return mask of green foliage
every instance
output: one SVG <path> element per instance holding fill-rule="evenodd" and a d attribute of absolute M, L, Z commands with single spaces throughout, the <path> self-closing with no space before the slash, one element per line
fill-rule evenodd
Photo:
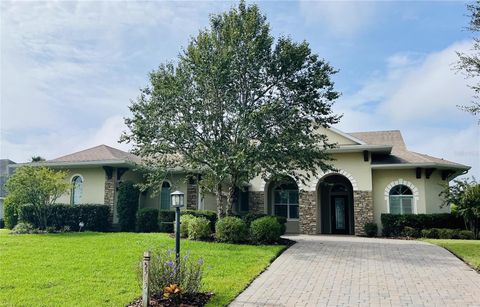
<path fill-rule="evenodd" d="M 192 215 L 188 214 L 181 214 L 180 217 L 180 236 L 183 238 L 187 238 L 188 236 L 189 226 L 189 222 L 196 218 Z M 176 228 L 176 223 L 175 226 Z"/>
<path fill-rule="evenodd" d="M 193 259 L 190 257 L 188 252 L 180 257 L 178 264 L 176 263 L 175 254 L 171 250 L 165 251 L 156 250 L 151 253 L 149 281 L 150 290 L 153 295 L 163 296 L 165 287 L 174 284 L 179 286 L 182 294 L 194 294 L 199 292 L 202 286 L 203 272 L 203 259 Z M 142 275 L 142 262 L 140 262 L 138 268 L 138 275 L 139 284 L 142 285 L 143 276 Z"/>
<path fill-rule="evenodd" d="M 450 186 L 446 184 L 445 188 L 440 195 L 442 196 L 444 205 L 456 204 L 457 208 L 457 215 L 462 217 L 467 227 L 473 232 L 475 240 L 476 239 L 480 238 L 480 184 L 475 181 L 475 179 L 471 180 L 467 179 L 461 180 L 454 180 L 454 184 Z"/>
<path fill-rule="evenodd" d="M 11 233 L 14 234 L 30 234 L 34 232 L 35 228 L 32 224 L 28 223 L 20 222 L 16 224 L 16 226 L 12 229 Z"/>
<path fill-rule="evenodd" d="M 106 205 L 86 204 L 72 206 L 68 204 L 54 204 L 47 206 L 45 212 L 47 219 L 46 223 L 47 227 L 52 227 L 56 230 L 61 230 L 67 227 L 74 231 L 78 231 L 80 222 L 84 223 L 82 230 L 101 231 L 108 231 L 111 227 L 111 223 L 110 206 Z M 19 206 L 19 219 L 20 221 L 32 224 L 36 228 L 40 228 L 39 220 L 36 216 L 37 212 L 34 206 L 30 204 Z"/>
<path fill-rule="evenodd" d="M 5 224 L 3 219 L 0 219 L 0 229 L 1 229 L 5 228 Z"/>
<path fill-rule="evenodd" d="M 119 220 L 120 227 L 122 231 L 135 231 L 136 227 L 135 223 L 136 221 L 136 215 L 139 205 L 139 191 L 132 182 L 122 182 L 119 186 L 118 192 L 117 203 L 117 213 Z"/>
<path fill-rule="evenodd" d="M 35 217 L 38 219 L 36 223 L 41 230 L 47 228 L 47 206 L 52 205 L 62 194 L 66 193 L 71 186 L 65 179 L 66 175 L 65 171 L 57 171 L 44 167 L 21 166 L 14 174 L 10 176 L 6 184 L 6 188 L 8 192 L 5 202 L 10 204 L 18 209 L 19 206 L 26 204 L 31 204 L 36 212 Z M 8 225 L 11 226 L 10 222 L 15 220 L 11 220 Z"/>
<path fill-rule="evenodd" d="M 157 232 L 159 231 L 159 227 L 158 218 L 159 213 L 158 209 L 150 208 L 143 208 L 137 211 L 137 221 L 136 223 L 138 232 Z"/>
<path fill-rule="evenodd" d="M 459 239 L 459 230 L 457 229 L 447 229 L 441 228 L 443 229 L 438 229 L 439 238 L 442 239 Z"/>
<path fill-rule="evenodd" d="M 12 203 L 10 199 L 6 198 L 4 204 L 4 212 L 5 224 L 6 228 L 11 229 L 13 229 L 18 222 L 18 206 L 14 203 Z"/>
<path fill-rule="evenodd" d="M 221 242 L 234 243 L 239 243 L 247 241 L 248 237 L 248 229 L 245 222 L 241 219 L 236 217 L 225 217 L 218 220 L 216 225 L 216 229 L 215 236 L 217 240 Z"/>
<path fill-rule="evenodd" d="M 460 230 L 458 233 L 458 238 L 464 240 L 472 240 L 474 238 L 473 233 L 472 231 L 466 230 Z"/>
<path fill-rule="evenodd" d="M 391 237 L 401 236 L 405 226 L 411 227 L 416 229 L 419 231 L 423 229 L 436 228 L 444 228 L 455 229 L 464 228 L 464 223 L 462 219 L 450 213 L 442 213 L 438 214 L 406 214 L 402 215 L 388 214 L 381 214 L 381 220 L 383 228 L 382 233 L 384 236 Z"/>
<path fill-rule="evenodd" d="M 430 229 L 422 229 L 421 232 L 422 237 L 426 238 L 437 239 L 439 238 L 439 232 L 437 228 L 432 228 Z"/>
<path fill-rule="evenodd" d="M 159 231 L 161 232 L 172 233 L 174 232 L 175 212 L 176 211 L 168 210 L 160 210 L 158 220 L 159 218 Z"/>
<path fill-rule="evenodd" d="M 251 223 L 255 220 L 269 215 L 263 213 L 259 213 L 249 212 L 245 214 L 238 216 L 243 220 L 244 220 L 248 228 L 250 227 Z"/>
<path fill-rule="evenodd" d="M 373 237 L 377 236 L 378 231 L 378 227 L 376 223 L 365 223 L 364 226 L 364 230 L 365 234 L 369 237 Z"/>
<path fill-rule="evenodd" d="M 202 180 L 198 183 L 204 188 L 217 194 L 218 216 L 222 217 L 225 212 L 220 197 L 224 189 L 229 191 L 227 214 L 232 208 L 235 188 L 259 175 L 265 177 L 269 174 L 287 173 L 302 181 L 316 175 L 319 170 L 326 170 L 331 167 L 327 162 L 331 159 L 325 150 L 332 147 L 324 134 L 320 133 L 320 127 L 327 127 L 338 122 L 340 117 L 332 114 L 332 105 L 339 95 L 334 89 L 334 84 L 331 78 L 336 72 L 327 62 L 312 52 L 307 42 L 296 43 L 287 37 L 273 38 L 268 21 L 256 5 L 247 5 L 243 2 L 226 13 L 211 15 L 209 28 L 200 31 L 197 36 L 192 38 L 185 49 L 174 63 L 163 64 L 150 74 L 150 84 L 142 90 L 138 99 L 130 105 L 131 116 L 125 120 L 129 131 L 122 136 L 122 141 L 133 143 L 135 153 L 143 157 L 146 162 L 146 183 L 155 188 L 168 170 L 178 167 L 189 169 L 202 169 Z M 227 189 L 219 183 L 226 183 Z"/>
<path fill-rule="evenodd" d="M 190 210 L 186 209 L 188 210 L 182 210 L 182 214 L 189 214 L 194 216 L 195 217 L 203 217 L 209 220 L 210 222 L 210 227 L 212 232 L 216 231 L 215 230 L 215 225 L 217 221 L 217 216 L 216 212 L 208 210 Z"/>
<path fill-rule="evenodd" d="M 421 235 L 421 231 L 418 229 L 412 227 L 406 226 L 405 226 L 401 234 L 402 236 L 412 238 L 419 238 Z"/>
<path fill-rule="evenodd" d="M 276 217 L 272 216 L 267 216 L 260 218 L 253 221 L 250 226 L 250 231 L 251 241 L 256 244 L 270 244 L 275 243 L 279 241 L 282 234 L 282 228 Z"/>
<path fill-rule="evenodd" d="M 210 221 L 203 217 L 196 217 L 194 218 L 188 222 L 188 238 L 192 240 L 206 240 L 211 238 L 212 231 L 211 230 L 210 225 Z"/>
<path fill-rule="evenodd" d="M 281 235 L 284 235 L 286 232 L 286 227 L 287 219 L 286 217 L 276 216 L 275 216 L 281 227 Z"/>

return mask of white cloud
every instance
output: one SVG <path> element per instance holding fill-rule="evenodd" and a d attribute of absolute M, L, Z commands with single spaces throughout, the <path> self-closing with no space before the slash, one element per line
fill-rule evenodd
<path fill-rule="evenodd" d="M 342 36 L 348 36 L 350 37 L 365 29 L 373 23 L 373 17 L 376 13 L 377 7 L 376 3 L 372 2 L 358 1 L 300 1 L 300 10 L 308 24 L 318 24 L 326 27 L 328 31 L 335 35 Z"/>
<path fill-rule="evenodd" d="M 467 51 L 471 45 L 470 41 L 455 43 L 440 51 L 424 55 L 404 53 L 396 54 L 386 59 L 385 73 L 375 72 L 371 78 L 367 80 L 361 89 L 354 93 L 341 98 L 335 107 L 335 111 L 345 115 L 338 127 L 345 131 L 357 131 L 397 129 L 401 130 L 408 147 L 412 150 L 471 166 L 470 174 L 480 178 L 480 129 L 475 118 L 469 114 L 458 109 L 456 105 L 461 104 L 468 104 L 472 96 L 472 92 L 467 85 L 472 80 L 465 80 L 463 76 L 452 70 L 452 66 L 457 60 L 455 51 Z"/>

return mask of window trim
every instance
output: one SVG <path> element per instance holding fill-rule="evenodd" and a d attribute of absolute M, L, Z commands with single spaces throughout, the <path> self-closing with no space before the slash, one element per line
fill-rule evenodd
<path fill-rule="evenodd" d="M 159 210 L 170 210 L 172 209 L 171 204 L 171 199 L 170 201 L 169 208 L 167 209 L 163 209 L 162 206 L 162 199 L 163 185 L 165 182 L 169 184 L 170 194 L 172 193 L 172 188 L 173 186 L 170 180 L 165 179 L 164 181 L 163 179 L 161 186 L 159 196 Z M 169 198 L 170 200 L 170 196 L 169 194 Z"/>
<path fill-rule="evenodd" d="M 419 199 L 419 192 L 418 188 L 411 182 L 400 178 L 396 180 L 391 182 L 385 187 L 384 194 L 386 208 L 385 212 L 389 214 L 391 214 L 390 209 L 390 192 L 395 186 L 399 185 L 403 185 L 407 187 L 412 191 L 412 195 L 406 195 L 404 196 L 411 197 L 412 197 L 412 214 L 418 214 L 418 206 L 417 206 Z"/>
<path fill-rule="evenodd" d="M 77 174 L 72 175 L 70 179 L 70 184 L 72 184 L 72 187 L 70 193 L 71 193 L 70 198 L 70 205 L 75 206 L 82 204 L 80 203 L 75 204 L 74 202 L 74 198 L 75 186 L 73 182 L 74 179 L 78 177 L 81 179 L 82 191 L 82 195 L 80 195 L 80 198 L 82 198 L 85 181 L 84 177 L 80 174 L 77 173 Z"/>
<path fill-rule="evenodd" d="M 281 191 L 288 192 L 297 192 L 298 194 L 298 203 L 296 204 L 291 204 L 289 203 L 285 204 L 279 203 L 278 205 L 286 206 L 287 208 L 287 218 L 286 216 L 287 221 L 299 221 L 300 217 L 296 218 L 290 218 L 290 206 L 297 206 L 299 209 L 299 204 L 300 192 L 298 188 L 296 189 L 285 189 Z M 282 185 L 280 184 L 276 184 L 272 190 L 272 214 L 275 215 L 275 205 L 276 207 L 275 198 L 275 192 L 279 185 Z M 298 211 L 300 214 L 299 210 Z"/>

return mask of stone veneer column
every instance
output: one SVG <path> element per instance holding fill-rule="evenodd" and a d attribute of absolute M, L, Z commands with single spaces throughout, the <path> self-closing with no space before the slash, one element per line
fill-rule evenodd
<path fill-rule="evenodd" d="M 109 179 L 108 173 L 105 169 L 105 174 L 104 197 L 104 204 L 110 206 L 110 222 L 113 223 L 117 223 L 118 221 L 116 216 L 115 207 L 116 209 L 115 202 L 116 184 L 117 176 L 117 172 L 115 168 L 112 168 L 110 172 L 111 172 L 111 175 Z"/>
<path fill-rule="evenodd" d="M 316 191 L 300 191 L 299 200 L 299 232 L 302 234 L 317 234 L 317 214 Z"/>
<path fill-rule="evenodd" d="M 187 204 L 187 209 L 195 210 L 197 209 L 198 201 L 198 186 L 196 182 L 192 182 L 189 180 L 188 179 L 187 186 L 187 201 L 186 206 Z"/>
<path fill-rule="evenodd" d="M 260 191 L 249 191 L 249 212 L 256 213 L 265 213 L 265 203 L 264 192 Z"/>
<path fill-rule="evenodd" d="M 366 223 L 370 223 L 374 221 L 373 203 L 372 192 L 370 191 L 354 191 L 354 225 L 355 235 L 365 235 L 364 226 Z"/>

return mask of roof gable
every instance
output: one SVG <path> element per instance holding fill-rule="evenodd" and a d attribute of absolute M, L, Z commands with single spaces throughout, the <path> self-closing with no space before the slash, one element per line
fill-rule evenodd
<path fill-rule="evenodd" d="M 330 128 L 320 128 L 320 132 L 325 135 L 327 136 L 329 142 L 338 144 L 339 146 L 344 145 L 363 145 L 366 143 L 361 140 L 355 137 L 332 127 L 328 127 Z"/>
<path fill-rule="evenodd" d="M 101 161 L 125 161 L 140 162 L 140 158 L 137 156 L 127 152 L 102 144 L 91 148 L 67 155 L 51 160 L 46 162 L 78 162 Z"/>
<path fill-rule="evenodd" d="M 348 133 L 352 136 L 364 141 L 365 143 L 373 145 L 389 145 L 393 146 L 393 150 L 398 149 L 402 149 L 406 150 L 406 146 L 403 139 L 401 132 L 398 130 L 392 130 L 388 131 L 378 131 L 362 132 Z"/>

